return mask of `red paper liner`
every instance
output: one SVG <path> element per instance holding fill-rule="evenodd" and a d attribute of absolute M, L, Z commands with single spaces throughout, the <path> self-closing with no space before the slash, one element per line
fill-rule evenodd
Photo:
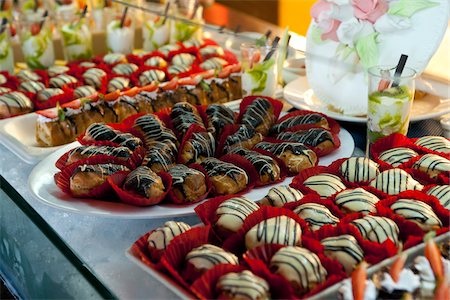
<path fill-rule="evenodd" d="M 142 59 L 143 57 L 138 55 L 132 54 L 128 54 L 127 53 L 126 58 L 128 62 L 128 63 L 132 63 L 138 66 L 142 66 L 143 65 L 145 61 Z"/>
<path fill-rule="evenodd" d="M 230 163 L 242 169 L 246 172 L 248 179 L 247 187 L 243 190 L 234 195 L 236 195 L 237 196 L 247 192 L 254 188 L 255 184 L 258 179 L 258 175 L 254 167 L 253 166 L 249 161 L 242 157 L 238 155 L 234 154 L 228 154 L 221 157 L 220 158 L 222 161 Z"/>
<path fill-rule="evenodd" d="M 240 126 L 239 124 L 226 124 L 222 129 L 221 133 L 220 134 L 220 138 L 215 142 L 217 142 L 216 155 L 219 156 L 225 154 L 223 150 L 224 150 L 225 143 L 227 138 L 238 130 Z M 204 124 L 208 124 L 207 122 Z M 205 114 L 206 116 L 206 111 Z"/>
<path fill-rule="evenodd" d="M 281 101 L 269 97 L 263 96 L 247 96 L 242 99 L 242 100 L 240 104 L 240 108 L 239 110 L 240 112 L 237 119 L 237 123 L 241 123 L 242 118 L 245 113 L 247 108 L 254 100 L 258 98 L 262 98 L 268 100 L 272 105 L 275 118 L 275 123 L 276 123 L 283 107 L 283 105 Z"/>
<path fill-rule="evenodd" d="M 54 176 L 55 182 L 58 187 L 65 193 L 73 197 L 78 198 L 93 198 L 100 199 L 105 198 L 113 194 L 109 183 L 105 178 L 105 182 L 99 186 L 93 189 L 88 193 L 80 195 L 75 195 L 71 192 L 70 187 L 70 179 L 74 172 L 78 166 L 86 164 L 88 165 L 105 164 L 111 163 L 112 164 L 125 165 L 124 162 L 115 157 L 104 155 L 97 155 L 99 156 L 92 157 L 82 160 L 76 162 L 67 166 Z"/>
<path fill-rule="evenodd" d="M 333 119 L 319 112 L 312 111 L 306 110 L 298 110 L 287 114 L 281 118 L 280 118 L 276 124 L 280 123 L 285 120 L 295 116 L 311 114 L 311 113 L 318 114 L 326 118 L 330 128 L 324 128 L 329 130 L 334 133 L 339 133 L 340 131 L 340 125 Z M 291 130 L 298 130 L 314 128 L 318 126 L 319 125 L 313 124 L 306 124 L 304 125 L 299 125 L 291 127 Z"/>
<path fill-rule="evenodd" d="M 444 157 L 448 159 L 450 159 L 450 153 L 446 153 L 432 150 L 415 144 L 415 142 L 420 138 L 411 138 L 410 140 L 413 145 L 421 152 L 426 153 L 439 155 Z M 450 139 L 446 138 L 446 139 L 450 141 Z"/>
<path fill-rule="evenodd" d="M 152 269 L 159 271 L 163 269 L 160 263 L 160 258 L 165 250 L 154 249 L 149 247 L 148 241 L 148 237 L 151 235 L 154 230 L 153 230 L 138 238 L 140 239 L 136 240 L 132 246 L 132 251 L 139 256 L 140 260 L 146 265 Z"/>
<path fill-rule="evenodd" d="M 38 81 L 42 83 L 47 87 L 49 84 L 49 78 L 50 78 L 47 71 L 45 70 L 33 70 L 33 72 L 37 74 L 37 75 L 41 77 L 40 81 L 39 79 Z"/>
<path fill-rule="evenodd" d="M 321 199 L 319 195 L 313 194 L 308 194 L 303 197 L 303 198 L 299 200 L 294 202 L 290 202 L 286 203 L 283 207 L 293 211 L 302 204 L 313 203 L 324 205 L 327 209 L 328 208 L 333 215 L 340 219 L 344 217 L 344 215 L 340 209 L 338 207 L 332 200 L 328 199 Z"/>
<path fill-rule="evenodd" d="M 248 216 L 244 221 L 243 225 L 239 231 L 227 238 L 223 244 L 223 248 L 236 254 L 239 255 L 243 253 L 247 250 L 245 244 L 245 236 L 250 229 L 254 226 L 265 220 L 276 217 L 282 216 L 286 216 L 292 219 L 297 222 L 300 226 L 302 230 L 302 235 L 308 232 L 309 230 L 307 223 L 296 214 L 288 209 L 266 206 L 262 206 L 262 207 Z"/>
<path fill-rule="evenodd" d="M 191 164 L 187 167 L 194 169 L 195 169 L 203 173 L 205 177 L 206 190 L 205 194 L 202 195 L 193 201 L 187 202 L 183 199 L 178 198 L 172 190 L 172 189 L 168 192 L 167 199 L 171 202 L 177 204 L 189 204 L 196 203 L 203 200 L 207 197 L 211 190 L 212 189 L 212 185 L 209 179 L 209 177 L 207 173 L 201 165 L 197 164 Z"/>
<path fill-rule="evenodd" d="M 187 163 L 183 161 L 182 158 L 182 153 L 187 142 L 192 139 L 194 133 L 196 133 L 207 132 L 205 128 L 196 124 L 192 124 L 186 132 L 182 138 L 178 153 L 177 160 L 178 163 L 184 164 Z"/>
<path fill-rule="evenodd" d="M 287 177 L 289 173 L 288 169 L 283 161 L 276 156 L 270 152 L 262 149 L 255 149 L 257 148 L 249 150 L 254 151 L 271 158 L 277 163 L 280 169 L 280 178 L 277 180 L 263 184 L 262 184 L 258 178 L 257 182 L 255 184 L 256 187 L 271 185 L 281 182 Z M 255 169 L 258 175 L 258 170 Z"/>
<path fill-rule="evenodd" d="M 20 84 L 20 83 L 19 79 L 15 76 L 11 74 L 10 75 L 8 71 L 0 71 L 0 74 L 6 77 L 6 82 L 0 85 L 3 87 L 6 87 L 11 89 L 12 90 L 17 90 Z"/>
<path fill-rule="evenodd" d="M 69 102 L 73 100 L 74 96 L 74 94 L 73 89 L 64 86 L 62 89 L 64 92 L 63 94 L 57 95 L 51 97 L 47 100 L 43 102 L 36 99 L 34 100 L 34 104 L 36 109 L 41 110 L 54 107 L 59 103 L 61 105 Z"/>
<path fill-rule="evenodd" d="M 294 177 L 290 186 L 301 191 L 305 194 L 309 194 L 311 193 L 320 196 L 317 192 L 308 187 L 303 184 L 305 180 L 309 178 L 310 177 L 321 174 L 331 174 L 339 177 L 341 177 L 337 174 L 332 173 L 328 167 L 321 166 L 317 166 L 315 167 L 309 168 L 301 171 L 298 175 Z M 346 184 L 343 181 L 344 185 Z"/>
<path fill-rule="evenodd" d="M 161 258 L 161 262 L 167 272 L 178 282 L 188 290 L 190 287 L 187 280 L 191 282 L 195 281 L 194 274 L 186 274 L 180 275 L 184 272 L 185 266 L 185 256 L 193 249 L 210 242 L 210 229 L 209 225 L 204 227 L 195 227 L 175 237 L 167 247 Z M 184 276 L 188 275 L 188 277 Z"/>
<path fill-rule="evenodd" d="M 162 172 L 158 173 L 162 180 L 165 188 L 165 192 L 161 196 L 154 198 L 147 198 L 132 191 L 127 191 L 122 188 L 123 183 L 127 176 L 130 172 L 121 171 L 109 176 L 107 180 L 120 200 L 121 202 L 137 206 L 148 206 L 155 205 L 161 202 L 165 198 L 169 191 L 171 187 L 172 183 L 172 179 L 170 175 L 166 172 Z"/>
<path fill-rule="evenodd" d="M 418 181 L 424 185 L 435 184 L 450 184 L 450 172 L 442 172 L 433 179 L 428 173 L 412 167 L 413 165 L 425 155 L 420 155 L 410 159 L 408 162 L 406 162 L 398 167 L 406 171 L 414 177 Z M 437 154 L 435 154 L 445 159 L 447 157 Z"/>

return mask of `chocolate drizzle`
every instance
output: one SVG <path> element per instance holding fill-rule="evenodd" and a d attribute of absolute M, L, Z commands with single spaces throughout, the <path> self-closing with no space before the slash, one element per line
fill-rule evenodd
<path fill-rule="evenodd" d="M 229 230 L 233 232 L 237 232 L 241 228 L 244 221 L 250 214 L 259 209 L 259 206 L 254 202 L 244 197 L 235 197 L 226 200 L 219 205 L 216 211 L 217 220 L 216 225 Z"/>
<path fill-rule="evenodd" d="M 420 190 L 424 187 L 404 170 L 396 168 L 384 171 L 378 175 L 375 179 L 370 182 L 371 186 L 386 193 L 390 195 L 395 195 L 406 190 Z"/>
<path fill-rule="evenodd" d="M 263 175 L 268 175 L 272 182 L 279 178 L 280 170 L 278 165 L 270 156 L 263 155 L 255 151 L 247 150 L 248 149 L 238 147 L 231 150 L 229 153 L 239 155 L 249 160 L 258 172 L 260 177 Z"/>
<path fill-rule="evenodd" d="M 411 149 L 402 147 L 397 148 L 389 149 L 380 154 L 379 159 L 393 166 L 393 167 L 397 167 L 402 164 L 408 161 L 412 158 L 418 156 L 418 153 Z"/>
<path fill-rule="evenodd" d="M 364 259 L 364 253 L 362 249 L 359 245 L 356 239 L 351 235 L 346 234 L 342 235 L 325 238 L 320 241 L 324 248 L 325 253 L 330 253 L 331 258 L 337 259 L 344 267 L 348 273 L 351 273 L 355 266 Z"/>
<path fill-rule="evenodd" d="M 187 254 L 185 258 L 186 262 L 191 263 L 196 269 L 201 270 L 206 270 L 210 269 L 216 265 L 221 264 L 230 264 L 237 265 L 239 264 L 238 259 L 234 254 L 226 251 L 221 248 L 211 244 L 205 244 L 193 249 Z"/>
<path fill-rule="evenodd" d="M 450 153 L 450 141 L 447 139 L 443 137 L 439 136 L 426 136 L 421 138 L 420 138 L 414 143 L 417 145 L 434 151 L 446 153 Z"/>
<path fill-rule="evenodd" d="M 302 143 L 288 142 L 277 143 L 265 142 L 261 142 L 257 144 L 256 143 L 255 148 L 261 149 L 272 153 L 273 154 L 278 156 L 283 154 L 287 151 L 291 151 L 293 154 L 298 155 L 306 155 L 311 163 L 311 164 L 315 164 L 314 163 L 309 153 L 314 152 L 311 150 L 303 144 Z"/>
<path fill-rule="evenodd" d="M 209 157 L 204 160 L 201 164 L 207 172 L 208 176 L 212 177 L 217 176 L 226 176 L 230 178 L 236 182 L 240 179 L 240 175 L 248 176 L 245 171 L 231 163 L 225 162 L 215 158 Z"/>
<path fill-rule="evenodd" d="M 378 169 L 378 164 L 377 164 L 368 158 L 362 157 L 351 157 L 343 162 L 339 169 L 340 172 L 345 179 L 351 182 L 356 182 L 369 181 L 373 179 L 380 173 Z"/>
<path fill-rule="evenodd" d="M 203 158 L 208 157 L 214 156 L 215 150 L 215 140 L 213 136 L 210 132 L 197 132 L 193 133 L 191 137 L 184 146 L 183 151 L 188 151 L 192 154 L 192 158 L 184 163 L 188 164 L 196 162 L 196 163 L 200 162 Z"/>
<path fill-rule="evenodd" d="M 315 203 L 307 203 L 299 206 L 295 208 L 294 212 L 307 222 L 312 231 L 318 230 L 324 225 L 334 225 L 338 223 L 339 219 L 330 212 L 330 210 L 323 205 Z"/>
<path fill-rule="evenodd" d="M 161 178 L 154 172 L 149 168 L 145 166 L 140 166 L 128 174 L 125 180 L 123 187 L 124 189 L 129 191 L 133 191 L 139 194 L 144 197 L 149 198 L 150 196 L 150 190 L 154 184 L 162 184 Z"/>
<path fill-rule="evenodd" d="M 13 92 L 4 94 L 0 96 L 0 103 L 4 103 L 4 105 L 8 108 L 9 112 L 11 112 L 10 108 L 33 108 L 32 103 L 30 99 L 24 94 L 20 92 L 16 91 Z"/>
<path fill-rule="evenodd" d="M 117 77 L 113 78 L 109 81 L 107 89 L 108 92 L 113 92 L 117 90 L 122 90 L 128 88 L 130 84 L 130 79 L 122 77 Z"/>
<path fill-rule="evenodd" d="M 335 204 L 341 209 L 345 209 L 351 212 L 360 212 L 366 214 L 373 212 L 376 212 L 376 204 L 380 199 L 376 196 L 372 194 L 361 188 L 356 188 L 354 189 L 348 189 L 341 192 L 335 197 Z"/>
<path fill-rule="evenodd" d="M 163 123 L 157 116 L 151 114 L 147 114 L 140 117 L 136 119 L 133 125 L 133 128 L 137 129 L 143 134 L 144 140 L 146 145 L 152 141 L 170 141 L 177 144 L 177 140 L 172 130 L 168 129 Z"/>
<path fill-rule="evenodd" d="M 262 199 L 262 204 L 268 205 L 276 207 L 281 207 L 285 204 L 290 202 L 294 202 L 302 199 L 304 195 L 298 190 L 293 188 L 286 185 L 282 185 L 284 186 L 279 186 L 273 187 L 269 190 L 268 194 Z"/>
<path fill-rule="evenodd" d="M 437 177 L 439 174 L 444 173 L 450 174 L 450 160 L 438 155 L 432 154 L 425 154 L 418 160 L 413 164 L 413 168 L 420 170 L 427 173 L 433 178 Z"/>
<path fill-rule="evenodd" d="M 132 150 L 134 150 L 138 147 L 143 145 L 140 139 L 128 133 L 122 133 L 116 130 L 113 130 L 110 126 L 103 124 L 99 123 L 95 123 L 90 125 L 86 131 L 85 135 L 82 140 L 89 141 L 89 140 L 98 141 L 109 141 L 126 147 Z"/>
<path fill-rule="evenodd" d="M 174 142 L 168 140 L 163 141 L 153 141 L 146 145 L 148 148 L 145 155 L 142 165 L 145 165 L 149 167 L 158 172 L 162 170 L 167 171 L 171 166 L 175 164 L 177 153 L 177 148 Z"/>
<path fill-rule="evenodd" d="M 315 175 L 306 179 L 303 183 L 305 186 L 315 191 L 319 194 L 321 198 L 326 198 L 332 195 L 345 189 L 346 187 L 342 182 L 340 178 L 332 174 L 324 173 L 322 174 Z"/>
<path fill-rule="evenodd" d="M 124 75 L 129 76 L 135 71 L 138 69 L 138 66 L 132 63 L 120 63 L 113 67 L 112 71 L 116 74 L 120 75 Z"/>
<path fill-rule="evenodd" d="M 226 125 L 235 124 L 235 116 L 233 111 L 227 107 L 223 105 L 219 104 L 212 104 L 207 107 L 206 112 L 207 117 L 208 121 L 208 131 L 214 133 L 217 139 L 220 135 L 223 129 Z"/>
<path fill-rule="evenodd" d="M 77 87 L 74 91 L 74 95 L 78 98 L 87 97 L 96 93 L 96 89 L 89 85 L 85 85 L 83 86 Z"/>
<path fill-rule="evenodd" d="M 249 271 L 245 270 L 240 273 L 236 273 L 232 272 L 226 274 L 220 277 L 217 284 L 217 289 L 223 293 L 227 295 L 227 299 L 239 299 L 258 300 L 269 299 L 269 286 L 267 282 L 263 279 L 255 275 Z"/>
<path fill-rule="evenodd" d="M 435 186 L 429 189 L 426 193 L 429 195 L 435 196 L 446 209 L 450 209 L 450 185 L 443 185 L 441 186 Z"/>
<path fill-rule="evenodd" d="M 170 114 L 172 121 L 176 131 L 178 132 L 180 136 L 184 136 L 187 131 L 191 125 L 195 124 L 204 128 L 203 122 L 196 108 L 192 105 L 186 102 L 181 102 L 175 104 Z"/>
<path fill-rule="evenodd" d="M 63 86 L 77 83 L 78 81 L 75 77 L 65 74 L 61 74 L 57 76 L 49 79 L 49 86 L 51 87 L 58 88 L 62 88 Z"/>
<path fill-rule="evenodd" d="M 250 140 L 254 139 L 258 140 L 255 142 L 258 142 L 262 140 L 263 136 L 252 127 L 241 125 L 236 132 L 232 134 L 227 137 L 224 146 L 224 152 L 229 153 L 235 146 L 245 148 L 243 143 Z"/>
<path fill-rule="evenodd" d="M 399 199 L 390 206 L 393 211 L 397 214 L 404 217 L 406 219 L 416 223 L 423 229 L 425 229 L 429 226 L 442 227 L 442 223 L 429 205 L 421 201 L 412 199 Z"/>
<path fill-rule="evenodd" d="M 351 223 L 356 226 L 364 238 L 377 243 L 382 243 L 389 238 L 396 246 L 400 246 L 399 236 L 399 229 L 396 223 L 389 218 L 368 215 L 363 218 L 354 220 Z"/>
<path fill-rule="evenodd" d="M 127 171 L 128 169 L 127 167 L 123 165 L 111 164 L 99 164 L 91 165 L 85 164 L 77 167 L 72 176 L 80 172 L 85 173 L 94 173 L 99 174 L 102 178 L 106 178 L 106 177 L 115 173 L 119 171 Z"/>
<path fill-rule="evenodd" d="M 181 164 L 177 164 L 169 169 L 168 171 L 172 178 L 172 185 L 174 186 L 181 187 L 184 183 L 185 181 L 188 176 L 200 176 L 204 177 L 203 173 L 195 169 L 193 169 Z"/>
<path fill-rule="evenodd" d="M 310 128 L 312 129 L 293 132 L 282 132 L 277 135 L 276 139 L 282 140 L 302 143 L 306 145 L 316 147 L 322 143 L 328 141 L 334 145 L 333 137 L 330 131 L 322 128 Z"/>
<path fill-rule="evenodd" d="M 241 124 L 251 127 L 256 128 L 261 125 L 264 125 L 266 132 L 272 124 L 270 123 L 274 120 L 274 116 L 269 115 L 269 109 L 273 108 L 271 102 L 266 99 L 262 98 L 256 98 L 252 103 L 248 105 L 242 117 Z"/>
<path fill-rule="evenodd" d="M 148 241 L 149 247 L 157 249 L 162 250 L 166 249 L 169 244 L 175 236 L 177 236 L 186 231 L 190 229 L 189 225 L 182 222 L 168 221 L 163 226 L 156 229 L 148 236 Z"/>
<path fill-rule="evenodd" d="M 245 239 L 247 250 L 263 244 L 271 244 L 294 245 L 298 244 L 301 240 L 302 231 L 300 225 L 295 220 L 283 215 L 263 220 L 263 221 L 254 226 L 246 233 Z"/>
<path fill-rule="evenodd" d="M 126 159 L 130 158 L 132 153 L 129 148 L 123 147 L 98 146 L 80 146 L 70 151 L 69 157 L 75 155 L 79 155 L 84 158 L 91 157 L 97 155 L 104 155 L 113 156 L 119 158 Z"/>
<path fill-rule="evenodd" d="M 151 69 L 152 70 L 148 70 L 141 73 L 139 77 L 139 83 L 142 87 L 143 86 L 147 85 L 155 81 L 156 82 L 163 82 L 165 78 L 165 73 L 163 72 L 164 71 Z"/>
<path fill-rule="evenodd" d="M 327 129 L 328 129 L 328 122 L 325 117 L 319 114 L 313 113 L 308 114 L 293 116 L 289 118 L 274 125 L 269 131 L 273 134 L 277 134 L 289 128 L 291 128 L 298 125 L 317 125 L 326 124 L 326 126 L 321 126 L 323 127 Z"/>

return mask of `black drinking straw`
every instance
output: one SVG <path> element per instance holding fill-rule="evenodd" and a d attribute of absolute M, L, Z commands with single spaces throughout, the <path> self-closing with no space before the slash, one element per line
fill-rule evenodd
<path fill-rule="evenodd" d="M 277 35 L 277 37 L 275 37 L 271 46 L 271 50 L 270 51 L 266 56 L 263 61 L 265 61 L 269 60 L 274 53 L 276 49 L 280 39 Z"/>
<path fill-rule="evenodd" d="M 164 18 L 162 24 L 164 25 L 166 23 L 167 17 L 168 14 L 171 1 L 168 1 L 165 8 L 164 13 Z"/>
<path fill-rule="evenodd" d="M 270 29 L 266 31 L 265 35 L 266 39 L 269 39 L 270 35 L 271 37 L 272 31 Z"/>
<path fill-rule="evenodd" d="M 6 29 L 6 25 L 8 22 L 8 20 L 5 16 L 2 20 L 2 22 L 0 26 L 1 26 L 0 30 L 0 34 L 4 34 L 3 33 Z"/>
<path fill-rule="evenodd" d="M 48 11 L 46 10 L 45 9 L 43 16 L 41 17 L 44 19 L 40 22 L 39 26 L 39 30 L 41 30 L 43 26 L 48 15 Z"/>
<path fill-rule="evenodd" d="M 399 85 L 400 77 L 404 69 L 406 62 L 408 58 L 408 55 L 402 54 L 396 67 L 394 74 L 394 79 L 392 85 L 392 87 L 396 87 Z"/>
<path fill-rule="evenodd" d="M 198 8 L 199 8 L 199 4 L 200 5 L 198 0 L 195 1 L 194 10 L 191 16 L 190 17 L 191 20 L 194 19 L 195 15 L 196 16 Z"/>
<path fill-rule="evenodd" d="M 128 5 L 126 8 L 125 6 L 121 19 L 120 24 L 120 28 L 122 28 L 124 24 L 127 14 L 128 10 Z"/>
<path fill-rule="evenodd" d="M 287 59 L 289 55 L 289 44 L 292 36 L 293 35 L 289 34 L 287 39 L 286 48 L 286 55 L 285 59 Z"/>
<path fill-rule="evenodd" d="M 85 5 L 83 10 L 78 21 L 77 20 L 76 24 L 77 26 L 86 15 L 88 10 L 88 5 Z"/>

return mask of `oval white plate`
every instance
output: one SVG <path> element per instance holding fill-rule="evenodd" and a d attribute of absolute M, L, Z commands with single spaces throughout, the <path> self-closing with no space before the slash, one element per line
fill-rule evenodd
<path fill-rule="evenodd" d="M 363 123 L 367 122 L 366 116 L 348 116 L 328 109 L 328 107 L 315 96 L 307 81 L 306 76 L 302 76 L 286 85 L 284 89 L 284 96 L 285 100 L 298 109 L 304 109 L 322 112 L 330 117 L 340 121 L 346 121 L 350 122 Z M 420 99 L 416 99 L 413 103 L 411 122 L 421 121 L 423 120 L 435 118 L 450 112 L 450 99 L 445 99 L 439 96 L 431 94 L 427 94 L 426 96 Z"/>
<path fill-rule="evenodd" d="M 164 204 L 147 207 L 137 207 L 125 204 L 91 199 L 83 199 L 73 198 L 59 190 L 54 181 L 54 176 L 59 170 L 55 167 L 55 163 L 62 154 L 77 146 L 77 142 L 66 146 L 53 153 L 40 162 L 33 170 L 30 175 L 28 184 L 32 194 L 36 199 L 46 204 L 56 208 L 80 214 L 129 219 L 156 218 L 181 216 L 194 214 L 194 208 L 199 204 L 183 205 Z M 339 136 L 341 143 L 341 147 L 334 152 L 324 157 L 320 158 L 320 165 L 327 166 L 337 159 L 349 157 L 352 155 L 354 148 L 354 140 L 348 131 L 342 127 Z M 256 188 L 244 195 L 249 198 L 256 201 L 264 197 L 272 186 L 267 187 Z M 289 184 L 292 180 L 292 176 L 277 184 Z"/>

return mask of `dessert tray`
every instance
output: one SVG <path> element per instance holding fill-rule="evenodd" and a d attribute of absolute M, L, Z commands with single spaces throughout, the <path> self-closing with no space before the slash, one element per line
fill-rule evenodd
<path fill-rule="evenodd" d="M 318 111 L 323 113 L 337 120 L 359 123 L 363 123 L 367 122 L 367 118 L 364 116 L 353 116 L 345 115 L 333 110 L 330 110 L 328 106 L 315 96 L 313 90 L 311 89 L 305 76 L 301 76 L 287 84 L 284 89 L 284 96 L 285 100 L 298 109 L 304 109 Z M 432 94 L 437 92 L 429 86 L 432 85 L 431 81 L 427 82 L 418 80 L 416 89 L 422 87 L 426 92 L 427 88 L 431 93 L 427 93 L 424 97 L 414 100 L 410 122 L 415 122 L 435 118 L 446 114 L 450 112 L 450 99 L 443 96 Z M 446 89 L 442 91 L 438 91 L 439 95 L 448 95 L 450 87 L 445 87 Z"/>

